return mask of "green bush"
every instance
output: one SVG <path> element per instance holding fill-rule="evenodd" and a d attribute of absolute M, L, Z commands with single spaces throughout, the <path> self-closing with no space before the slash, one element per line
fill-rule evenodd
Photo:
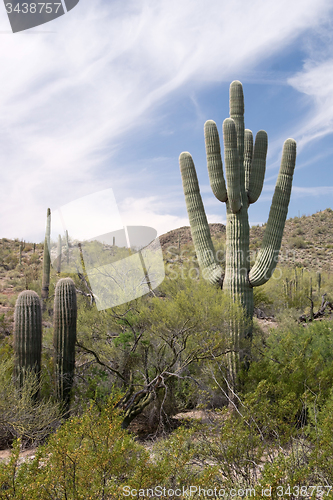
<path fill-rule="evenodd" d="M 150 404 L 150 418 L 156 422 L 162 417 L 166 419 L 176 412 L 185 408 L 192 408 L 201 401 L 200 390 L 207 390 L 213 399 L 218 399 L 222 405 L 221 395 L 214 392 L 212 378 L 204 372 L 203 367 L 213 358 L 221 359 L 230 346 L 230 324 L 231 318 L 242 315 L 239 307 L 219 289 L 212 287 L 202 279 L 190 279 L 189 270 L 193 268 L 184 266 L 175 267 L 153 296 L 144 297 L 101 313 L 81 301 L 78 318 L 78 335 L 79 345 L 88 349 L 83 359 L 90 364 L 77 380 L 80 397 L 84 398 L 96 391 L 97 398 L 104 398 L 113 383 L 130 398 L 139 391 L 138 399 L 145 397 L 145 403 Z M 94 383 L 93 365 L 97 364 L 101 370 L 97 376 L 101 383 Z"/>
<path fill-rule="evenodd" d="M 289 247 L 292 248 L 302 249 L 307 247 L 307 243 L 306 242 L 301 236 L 298 236 L 294 237 L 290 237 L 288 241 Z"/>
<path fill-rule="evenodd" d="M 122 417 L 116 407 L 119 397 L 113 395 L 101 410 L 94 403 L 79 417 L 75 417 L 64 423 L 45 445 L 39 448 L 34 459 L 18 467 L 19 443 L 15 444 L 10 464 L 0 464 L 0 498 L 23 500 L 47 500 L 51 499 L 82 500 L 90 500 L 116 499 L 129 496 L 127 492 L 135 489 L 141 497 L 150 488 L 182 488 L 191 485 L 202 485 L 208 482 L 212 475 L 212 470 L 202 471 L 193 468 L 191 464 L 195 451 L 191 439 L 193 432 L 185 429 L 180 429 L 163 443 L 162 451 L 158 446 L 152 458 L 142 445 L 138 444 L 128 432 L 121 427 Z"/>
<path fill-rule="evenodd" d="M 37 381 L 34 373 L 27 374 L 25 382 L 21 389 L 17 389 L 13 383 L 12 377 L 13 369 L 13 359 L 9 349 L 4 344 L 1 350 L 0 377 L 0 447 L 5 447 L 15 439 L 21 438 L 23 442 L 31 444 L 38 444 L 42 442 L 55 427 L 59 424 L 60 418 L 60 410 L 58 405 L 49 400 L 35 400 L 34 397 L 41 385 Z"/>
<path fill-rule="evenodd" d="M 329 322 L 315 322 L 306 326 L 293 324 L 272 331 L 268 337 L 262 341 L 254 342 L 253 349 L 253 361 L 246 375 L 244 384 L 246 405 L 251 407 L 253 412 L 260 416 L 261 426 L 267 428 L 268 432 L 277 432 L 282 436 L 286 436 L 290 430 L 303 426 L 307 423 L 309 414 L 312 410 L 314 403 L 318 409 L 323 407 L 333 385 L 333 325 Z"/>

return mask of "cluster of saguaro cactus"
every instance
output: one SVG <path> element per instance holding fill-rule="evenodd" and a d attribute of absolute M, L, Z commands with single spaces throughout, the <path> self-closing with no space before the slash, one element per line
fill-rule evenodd
<path fill-rule="evenodd" d="M 75 361 L 75 353 L 77 308 L 75 284 L 71 278 L 64 278 L 59 280 L 55 289 L 54 310 L 54 366 L 56 393 L 59 401 L 63 402 L 66 409 L 69 409 L 70 395 L 73 382 Z M 26 370 L 35 370 L 39 380 L 41 368 L 42 330 L 42 311 L 40 298 L 35 291 L 26 290 L 20 293 L 16 302 L 14 317 L 14 335 L 15 369 L 16 379 L 19 386 L 23 383 Z"/>
<path fill-rule="evenodd" d="M 195 167 L 191 155 L 184 151 L 180 156 L 180 166 L 186 203 L 191 227 L 192 237 L 203 276 L 213 284 L 218 283 L 235 298 L 239 298 L 251 325 L 246 328 L 234 326 L 232 335 L 234 353 L 229 359 L 230 381 L 232 386 L 236 388 L 236 374 L 239 363 L 241 337 L 252 336 L 253 298 L 253 287 L 264 284 L 271 276 L 277 263 L 289 202 L 296 157 L 296 142 L 292 139 L 287 139 L 284 144 L 281 165 L 276 185 L 263 242 L 253 267 L 250 270 L 248 206 L 258 200 L 262 190 L 265 172 L 267 147 L 267 135 L 264 130 L 257 133 L 254 146 L 252 131 L 244 129 L 244 101 L 242 84 L 238 81 L 233 81 L 230 87 L 230 117 L 223 122 L 224 151 L 226 178 L 226 184 L 224 179 L 219 137 L 215 122 L 208 120 L 204 128 L 208 171 L 212 191 L 218 200 L 226 203 L 227 212 L 226 235 L 226 265 L 224 277 L 215 255 L 208 224 L 200 193 Z"/>

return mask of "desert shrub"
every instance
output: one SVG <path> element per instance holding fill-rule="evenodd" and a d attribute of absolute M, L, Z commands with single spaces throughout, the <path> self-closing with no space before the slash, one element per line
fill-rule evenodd
<path fill-rule="evenodd" d="M 308 421 L 308 415 L 312 410 L 314 403 L 319 410 L 324 405 L 333 384 L 333 338 L 331 321 L 311 323 L 306 327 L 299 325 L 291 325 L 273 330 L 263 342 L 259 341 L 253 345 L 253 355 L 257 358 L 252 363 L 246 375 L 245 388 L 245 397 L 246 405 L 251 407 L 262 427 L 266 427 L 269 432 L 278 432 L 280 436 L 286 436 L 289 430 L 304 426 Z"/>
<path fill-rule="evenodd" d="M 263 307 L 266 308 L 274 304 L 272 300 L 262 287 L 255 287 L 253 291 L 254 305 L 255 308 L 259 308 Z"/>
<path fill-rule="evenodd" d="M 129 433 L 121 427 L 122 417 L 116 407 L 120 397 L 113 394 L 102 408 L 93 403 L 82 415 L 65 422 L 49 440 L 47 444 L 39 448 L 33 461 L 24 464 L 18 467 L 18 459 L 19 443 L 15 444 L 10 464 L 0 464 L 0 498 L 8 498 L 36 500 L 56 499 L 79 500 L 100 500 L 108 498 L 122 498 L 129 495 L 128 491 L 137 490 L 136 496 L 145 496 L 142 491 L 159 486 L 167 490 L 203 484 L 211 478 L 212 470 L 200 471 L 191 467 L 191 460 L 195 454 L 191 438 L 193 431 L 184 429 L 179 430 L 163 443 L 162 450 L 157 448 L 152 459 L 143 446 L 135 442 Z"/>
<path fill-rule="evenodd" d="M 275 314 L 286 309 L 294 308 L 304 312 L 305 308 L 310 307 L 310 301 L 309 299 L 312 286 L 312 297 L 315 309 L 320 307 L 322 298 L 321 296 L 324 292 L 329 294 L 332 290 L 332 281 L 327 273 L 321 272 L 321 290 L 319 291 L 317 284 L 317 276 L 315 272 L 311 272 L 304 268 L 296 266 L 292 269 L 286 267 L 278 266 L 274 272 L 272 277 L 265 285 L 254 289 L 255 299 L 257 294 L 265 293 L 272 304 L 272 308 Z"/>
<path fill-rule="evenodd" d="M 6 294 L 0 294 L 0 304 L 2 305 L 6 305 L 6 304 L 8 300 L 8 298 Z"/>
<path fill-rule="evenodd" d="M 56 426 L 59 422 L 60 416 L 60 410 L 58 405 L 49 400 L 36 400 L 35 396 L 40 389 L 42 383 L 38 383 L 33 373 L 27 374 L 24 385 L 19 389 L 13 383 L 12 373 L 13 369 L 13 359 L 9 347 L 4 344 L 1 350 L 0 377 L 0 446 L 7 447 L 15 438 L 21 438 L 24 443 L 37 444 L 43 441 L 46 437 Z"/>
<path fill-rule="evenodd" d="M 302 249 L 307 247 L 307 244 L 305 240 L 300 236 L 296 236 L 294 237 L 290 237 L 288 240 L 288 242 L 289 248 L 293 248 Z"/>
<path fill-rule="evenodd" d="M 81 398 L 92 396 L 92 392 L 96 392 L 97 398 L 104 399 L 113 384 L 130 397 L 140 391 L 141 395 L 147 397 L 146 403 L 156 407 L 156 418 L 169 417 L 180 409 L 194 407 L 200 400 L 200 390 L 210 391 L 212 399 L 218 399 L 214 393 L 211 377 L 203 371 L 203 366 L 210 359 L 223 357 L 230 344 L 229 330 L 231 318 L 242 317 L 241 309 L 217 288 L 212 287 L 201 279 L 192 279 L 188 272 L 193 267 L 180 266 L 174 268 L 153 296 L 142 297 L 131 302 L 99 313 L 95 308 L 81 302 L 78 323 L 78 337 L 82 368 L 77 379 L 77 388 Z M 97 374 L 98 384 L 92 380 Z M 98 365 L 98 374 L 92 370 Z M 163 404 L 163 412 L 159 411 Z"/>

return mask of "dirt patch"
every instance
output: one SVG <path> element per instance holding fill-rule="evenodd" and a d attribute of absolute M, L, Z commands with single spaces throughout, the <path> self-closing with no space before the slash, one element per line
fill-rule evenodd
<path fill-rule="evenodd" d="M 36 453 L 37 449 L 36 448 L 32 448 L 30 449 L 24 450 L 20 452 L 19 457 L 19 463 L 21 463 L 29 459 L 31 460 L 35 458 Z M 11 449 L 7 449 L 5 450 L 0 450 L 0 461 L 4 461 L 9 462 L 12 451 Z"/>

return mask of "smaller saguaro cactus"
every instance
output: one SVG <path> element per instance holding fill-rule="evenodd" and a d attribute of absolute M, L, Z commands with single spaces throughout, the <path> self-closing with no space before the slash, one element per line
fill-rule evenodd
<path fill-rule="evenodd" d="M 71 388 L 73 384 L 75 361 L 76 328 L 77 322 L 77 301 L 75 285 L 71 278 L 63 278 L 58 281 L 55 289 L 54 308 L 54 333 L 53 342 L 54 348 L 55 378 L 57 398 L 64 403 L 66 410 L 69 410 Z"/>
<path fill-rule="evenodd" d="M 61 265 L 62 247 L 62 241 L 60 233 L 58 237 L 57 255 L 57 273 L 60 274 L 61 272 Z"/>
<path fill-rule="evenodd" d="M 320 293 L 321 285 L 321 273 L 322 272 L 318 271 L 316 276 L 317 278 L 318 293 Z"/>
<path fill-rule="evenodd" d="M 15 375 L 18 386 L 22 386 L 26 372 L 30 370 L 34 370 L 39 382 L 41 367 L 42 333 L 42 315 L 40 299 L 36 292 L 29 290 L 25 290 L 19 294 L 15 305 L 14 318 L 14 341 L 15 363 Z"/>
<path fill-rule="evenodd" d="M 41 295 L 43 300 L 43 308 L 45 311 L 45 302 L 48 298 L 49 293 L 50 275 L 50 267 L 51 263 L 50 258 L 50 242 L 51 220 L 51 212 L 49 207 L 47 210 L 47 221 L 45 239 L 44 245 L 43 268 L 43 272 L 42 291 Z"/>
<path fill-rule="evenodd" d="M 69 265 L 69 241 L 68 230 L 66 230 L 65 233 L 65 239 L 66 251 L 67 261 L 67 265 Z"/>
<path fill-rule="evenodd" d="M 19 248 L 19 264 L 21 267 L 22 263 L 22 256 L 23 244 L 21 241 Z"/>

